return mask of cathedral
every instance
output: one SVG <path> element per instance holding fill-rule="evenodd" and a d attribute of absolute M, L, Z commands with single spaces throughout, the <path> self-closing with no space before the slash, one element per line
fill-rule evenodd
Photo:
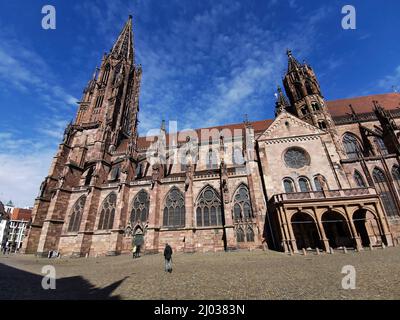
<path fill-rule="evenodd" d="M 158 135 L 143 137 L 138 135 L 140 86 L 142 70 L 135 62 L 132 21 L 130 16 L 110 52 L 104 55 L 99 68 L 85 87 L 74 122 L 68 125 L 35 202 L 32 219 L 22 248 L 23 252 L 45 257 L 50 250 L 57 250 L 64 256 L 78 257 L 121 254 L 131 252 L 133 245 L 139 245 L 145 254 L 161 252 L 168 242 L 176 252 L 207 252 L 260 249 L 294 253 L 304 250 L 329 250 L 340 248 L 362 250 L 366 247 L 398 245 L 400 235 L 400 93 L 393 93 L 331 101 L 325 101 L 316 75 L 310 65 L 300 62 L 288 51 L 288 67 L 276 96 L 275 119 L 239 123 L 179 132 L 167 132 L 166 123 L 156 124 L 160 129 Z"/>

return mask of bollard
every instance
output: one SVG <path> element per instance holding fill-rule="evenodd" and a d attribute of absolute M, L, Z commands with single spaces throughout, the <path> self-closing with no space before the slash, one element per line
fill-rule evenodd
<path fill-rule="evenodd" d="M 332 247 L 329 247 L 329 252 L 330 254 L 334 254 L 334 251 Z"/>
<path fill-rule="evenodd" d="M 384 243 L 382 241 L 382 249 L 385 249 L 386 247 Z"/>
<path fill-rule="evenodd" d="M 306 256 L 306 251 L 304 247 L 302 250 L 303 251 L 303 255 Z"/>
<path fill-rule="evenodd" d="M 348 248 L 344 247 L 344 254 L 347 254 L 347 249 Z"/>
<path fill-rule="evenodd" d="M 373 250 L 373 246 L 371 242 L 369 246 L 369 247 L 372 252 Z"/>
<path fill-rule="evenodd" d="M 320 255 L 319 248 L 317 246 L 316 250 L 316 254 L 319 255 Z"/>
<path fill-rule="evenodd" d="M 90 253 L 86 253 L 85 257 L 88 258 L 89 254 Z"/>

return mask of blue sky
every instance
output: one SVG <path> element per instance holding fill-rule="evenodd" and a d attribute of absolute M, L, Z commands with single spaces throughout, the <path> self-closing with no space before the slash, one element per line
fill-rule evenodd
<path fill-rule="evenodd" d="M 12 200 L 19 206 L 32 205 L 41 181 L 45 177 L 67 122 L 73 119 L 84 87 L 101 59 L 103 53 L 109 50 L 130 14 L 134 17 L 136 62 L 143 65 L 140 120 L 139 128 L 142 135 L 150 129 L 159 127 L 161 120 L 177 120 L 180 129 L 191 128 L 243 121 L 243 115 L 248 113 L 250 121 L 273 117 L 274 94 L 286 67 L 286 48 L 291 48 L 300 62 L 304 59 L 313 66 L 319 78 L 324 95 L 327 100 L 392 91 L 392 85 L 400 86 L 400 45 L 398 39 L 400 2 L 396 0 L 375 1 L 267 0 L 254 1 L 224 0 L 112 0 L 62 0 L 29 0 L 1 1 L 0 8 L 0 189 L 0 201 Z M 357 13 L 357 30 L 343 30 L 341 26 L 341 8 L 348 3 L 354 5 Z M 57 30 L 41 29 L 41 8 L 47 4 L 53 4 L 57 11 Z"/>

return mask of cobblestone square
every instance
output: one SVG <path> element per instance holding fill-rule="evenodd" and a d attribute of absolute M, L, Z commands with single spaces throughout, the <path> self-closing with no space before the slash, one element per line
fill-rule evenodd
<path fill-rule="evenodd" d="M 276 252 L 244 251 L 225 253 L 193 254 L 174 254 L 173 259 L 173 270 L 171 274 L 164 272 L 164 262 L 161 254 L 143 256 L 134 260 L 127 255 L 113 257 L 83 258 L 39 259 L 32 256 L 16 255 L 0 256 L 0 268 L 1 272 L 0 283 L 0 299 L 209 299 L 213 300 L 226 299 L 400 299 L 400 247 L 358 252 L 336 252 L 332 255 L 324 254 L 318 255 L 314 254 L 291 256 Z M 43 277 L 41 272 L 44 265 L 55 265 L 57 279 L 56 290 L 43 290 L 41 284 Z M 341 284 L 344 276 L 341 272 L 344 265 L 353 265 L 356 270 L 356 290 L 343 290 Z"/>

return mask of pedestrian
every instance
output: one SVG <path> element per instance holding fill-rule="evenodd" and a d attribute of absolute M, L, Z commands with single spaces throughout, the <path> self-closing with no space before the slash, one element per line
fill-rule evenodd
<path fill-rule="evenodd" d="M 166 243 L 165 250 L 164 249 L 165 265 L 165 272 L 167 272 L 171 273 L 172 271 L 172 254 L 173 252 L 171 246 L 170 247 L 168 243 Z"/>
<path fill-rule="evenodd" d="M 136 256 L 136 245 L 134 245 L 132 249 L 132 254 L 133 260 Z"/>
<path fill-rule="evenodd" d="M 140 257 L 140 253 L 141 245 L 140 244 L 136 246 L 136 258 L 139 258 Z"/>

